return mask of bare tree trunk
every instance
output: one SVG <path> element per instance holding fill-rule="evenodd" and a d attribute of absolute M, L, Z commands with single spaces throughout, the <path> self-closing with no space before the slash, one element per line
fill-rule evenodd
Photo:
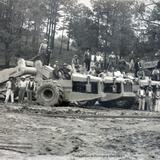
<path fill-rule="evenodd" d="M 50 48 L 53 55 L 53 53 L 55 40 L 55 36 L 57 23 L 57 19 L 58 7 L 58 3 L 57 1 L 53 1 L 51 0 L 50 3 L 50 12 L 51 18 L 50 16 L 49 20 L 48 33 L 49 31 L 48 38 L 48 48 Z"/>
<path fill-rule="evenodd" d="M 18 33 L 18 38 L 21 39 L 22 37 L 22 32 L 24 21 L 23 17 L 20 15 L 19 16 L 20 20 L 21 18 L 21 23 Z M 22 45 L 21 40 L 18 45 L 18 52 L 21 53 Z"/>
<path fill-rule="evenodd" d="M 55 36 L 57 23 L 56 21 L 54 24 L 54 27 L 52 33 L 52 52 L 54 50 L 55 44 Z"/>
<path fill-rule="evenodd" d="M 57 18 L 58 8 L 58 4 L 57 4 L 53 7 L 55 7 L 54 9 L 55 11 L 54 12 L 55 16 L 54 14 L 55 18 L 54 16 L 53 26 L 54 26 L 52 29 L 52 33 L 51 40 L 52 46 L 51 44 L 52 53 L 52 55 L 54 50 L 55 44 L 55 36 L 57 24 Z"/>
<path fill-rule="evenodd" d="M 63 43 L 64 35 L 65 23 L 65 18 L 66 18 L 65 16 L 63 20 L 62 33 L 61 42 L 59 54 L 62 54 Z"/>
<path fill-rule="evenodd" d="M 64 29 L 63 27 L 62 33 L 61 42 L 59 54 L 62 54 L 63 43 L 64 33 Z"/>
<path fill-rule="evenodd" d="M 5 43 L 5 53 L 4 51 L 5 56 L 4 54 L 5 60 L 5 66 L 8 67 L 9 67 L 10 63 L 10 59 L 9 48 L 9 43 Z"/>
<path fill-rule="evenodd" d="M 97 19 L 97 35 L 96 39 L 97 38 L 96 43 L 96 47 L 98 50 L 100 46 L 99 45 L 99 41 L 100 27 L 100 14 L 99 12 Z"/>
<path fill-rule="evenodd" d="M 13 12 L 12 8 L 13 6 L 13 1 L 9 0 L 11 1 L 7 1 L 6 16 L 6 30 L 10 35 L 11 36 L 12 34 L 12 28 L 11 24 L 12 20 L 12 10 Z M 4 43 L 5 45 L 5 50 L 4 54 L 5 52 L 4 58 L 5 56 L 5 65 L 7 68 L 10 64 L 10 60 L 9 47 L 12 40 L 11 41 L 11 37 L 8 37 L 5 41 Z"/>
<path fill-rule="evenodd" d="M 28 45 L 29 40 L 29 28 L 30 30 L 29 24 L 29 20 L 28 22 L 27 30 L 28 32 L 26 33 L 26 37 L 25 35 L 26 39 L 25 44 Z"/>
<path fill-rule="evenodd" d="M 67 51 L 71 50 L 70 49 L 70 26 L 69 29 L 68 37 L 67 46 Z"/>

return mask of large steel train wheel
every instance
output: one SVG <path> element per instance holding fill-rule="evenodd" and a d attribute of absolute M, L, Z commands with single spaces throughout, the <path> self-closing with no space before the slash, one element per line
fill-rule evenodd
<path fill-rule="evenodd" d="M 43 82 L 43 84 L 38 87 L 37 92 L 37 103 L 39 103 L 41 105 L 46 105 L 55 106 L 53 105 L 58 104 L 59 100 L 59 89 L 56 83 L 48 82 Z"/>

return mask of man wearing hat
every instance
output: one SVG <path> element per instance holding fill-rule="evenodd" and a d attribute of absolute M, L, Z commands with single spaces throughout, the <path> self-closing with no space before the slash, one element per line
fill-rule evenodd
<path fill-rule="evenodd" d="M 136 77 L 138 77 L 137 72 L 138 72 L 141 67 L 142 69 L 142 65 L 139 58 L 137 58 L 137 59 L 134 66 L 135 76 Z"/>
<path fill-rule="evenodd" d="M 14 103 L 14 96 L 15 86 L 14 77 L 9 77 L 9 79 L 7 83 L 6 84 L 6 90 L 7 88 L 6 94 L 5 103 L 8 103 L 9 98 L 11 97 L 11 103 Z"/>
<path fill-rule="evenodd" d="M 53 78 L 58 79 L 60 78 L 59 72 L 60 68 L 59 63 L 58 61 L 55 61 L 55 64 L 53 66 Z"/>
<path fill-rule="evenodd" d="M 49 59 L 50 57 L 49 58 L 49 54 L 48 50 L 49 52 L 48 47 L 48 43 L 47 39 L 44 39 L 42 43 L 40 45 L 39 49 L 39 53 L 38 53 L 41 60 L 43 64 L 44 65 L 48 65 L 49 63 L 48 57 Z"/>
<path fill-rule="evenodd" d="M 21 77 L 18 85 L 19 91 L 18 97 L 18 101 L 19 103 L 23 103 L 24 98 L 26 90 L 27 84 L 27 83 L 24 76 L 22 77 Z"/>
<path fill-rule="evenodd" d="M 35 84 L 34 77 L 31 76 L 26 88 L 27 94 L 27 99 L 29 104 L 32 104 L 32 101 L 33 93 L 35 90 L 36 85 Z"/>

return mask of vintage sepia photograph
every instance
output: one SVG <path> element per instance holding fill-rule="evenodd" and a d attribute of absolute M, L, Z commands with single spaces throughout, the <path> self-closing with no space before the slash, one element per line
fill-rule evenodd
<path fill-rule="evenodd" d="M 160 160 L 160 0 L 0 0 L 0 160 Z"/>

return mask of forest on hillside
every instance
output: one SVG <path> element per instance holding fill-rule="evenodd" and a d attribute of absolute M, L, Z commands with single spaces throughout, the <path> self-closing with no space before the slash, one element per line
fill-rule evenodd
<path fill-rule="evenodd" d="M 37 54 L 40 44 L 45 37 L 48 41 L 48 45 L 52 52 L 53 55 L 57 49 L 59 46 L 58 52 L 63 56 L 63 50 L 69 51 L 75 49 L 81 53 L 88 48 L 94 53 L 100 51 L 108 54 L 114 51 L 114 53 L 123 57 L 129 57 L 133 52 L 134 56 L 148 57 L 152 58 L 153 53 L 158 53 L 160 46 L 160 0 L 151 0 L 147 1 L 133 0 L 91 0 L 91 7 L 89 8 L 84 4 L 80 4 L 75 0 L 0 0 L 0 57 L 4 57 L 4 65 L 9 66 L 11 60 L 15 55 L 26 56 L 31 58 Z M 56 33 L 58 33 L 58 38 L 56 37 Z M 57 40 L 59 45 L 57 47 Z"/>

